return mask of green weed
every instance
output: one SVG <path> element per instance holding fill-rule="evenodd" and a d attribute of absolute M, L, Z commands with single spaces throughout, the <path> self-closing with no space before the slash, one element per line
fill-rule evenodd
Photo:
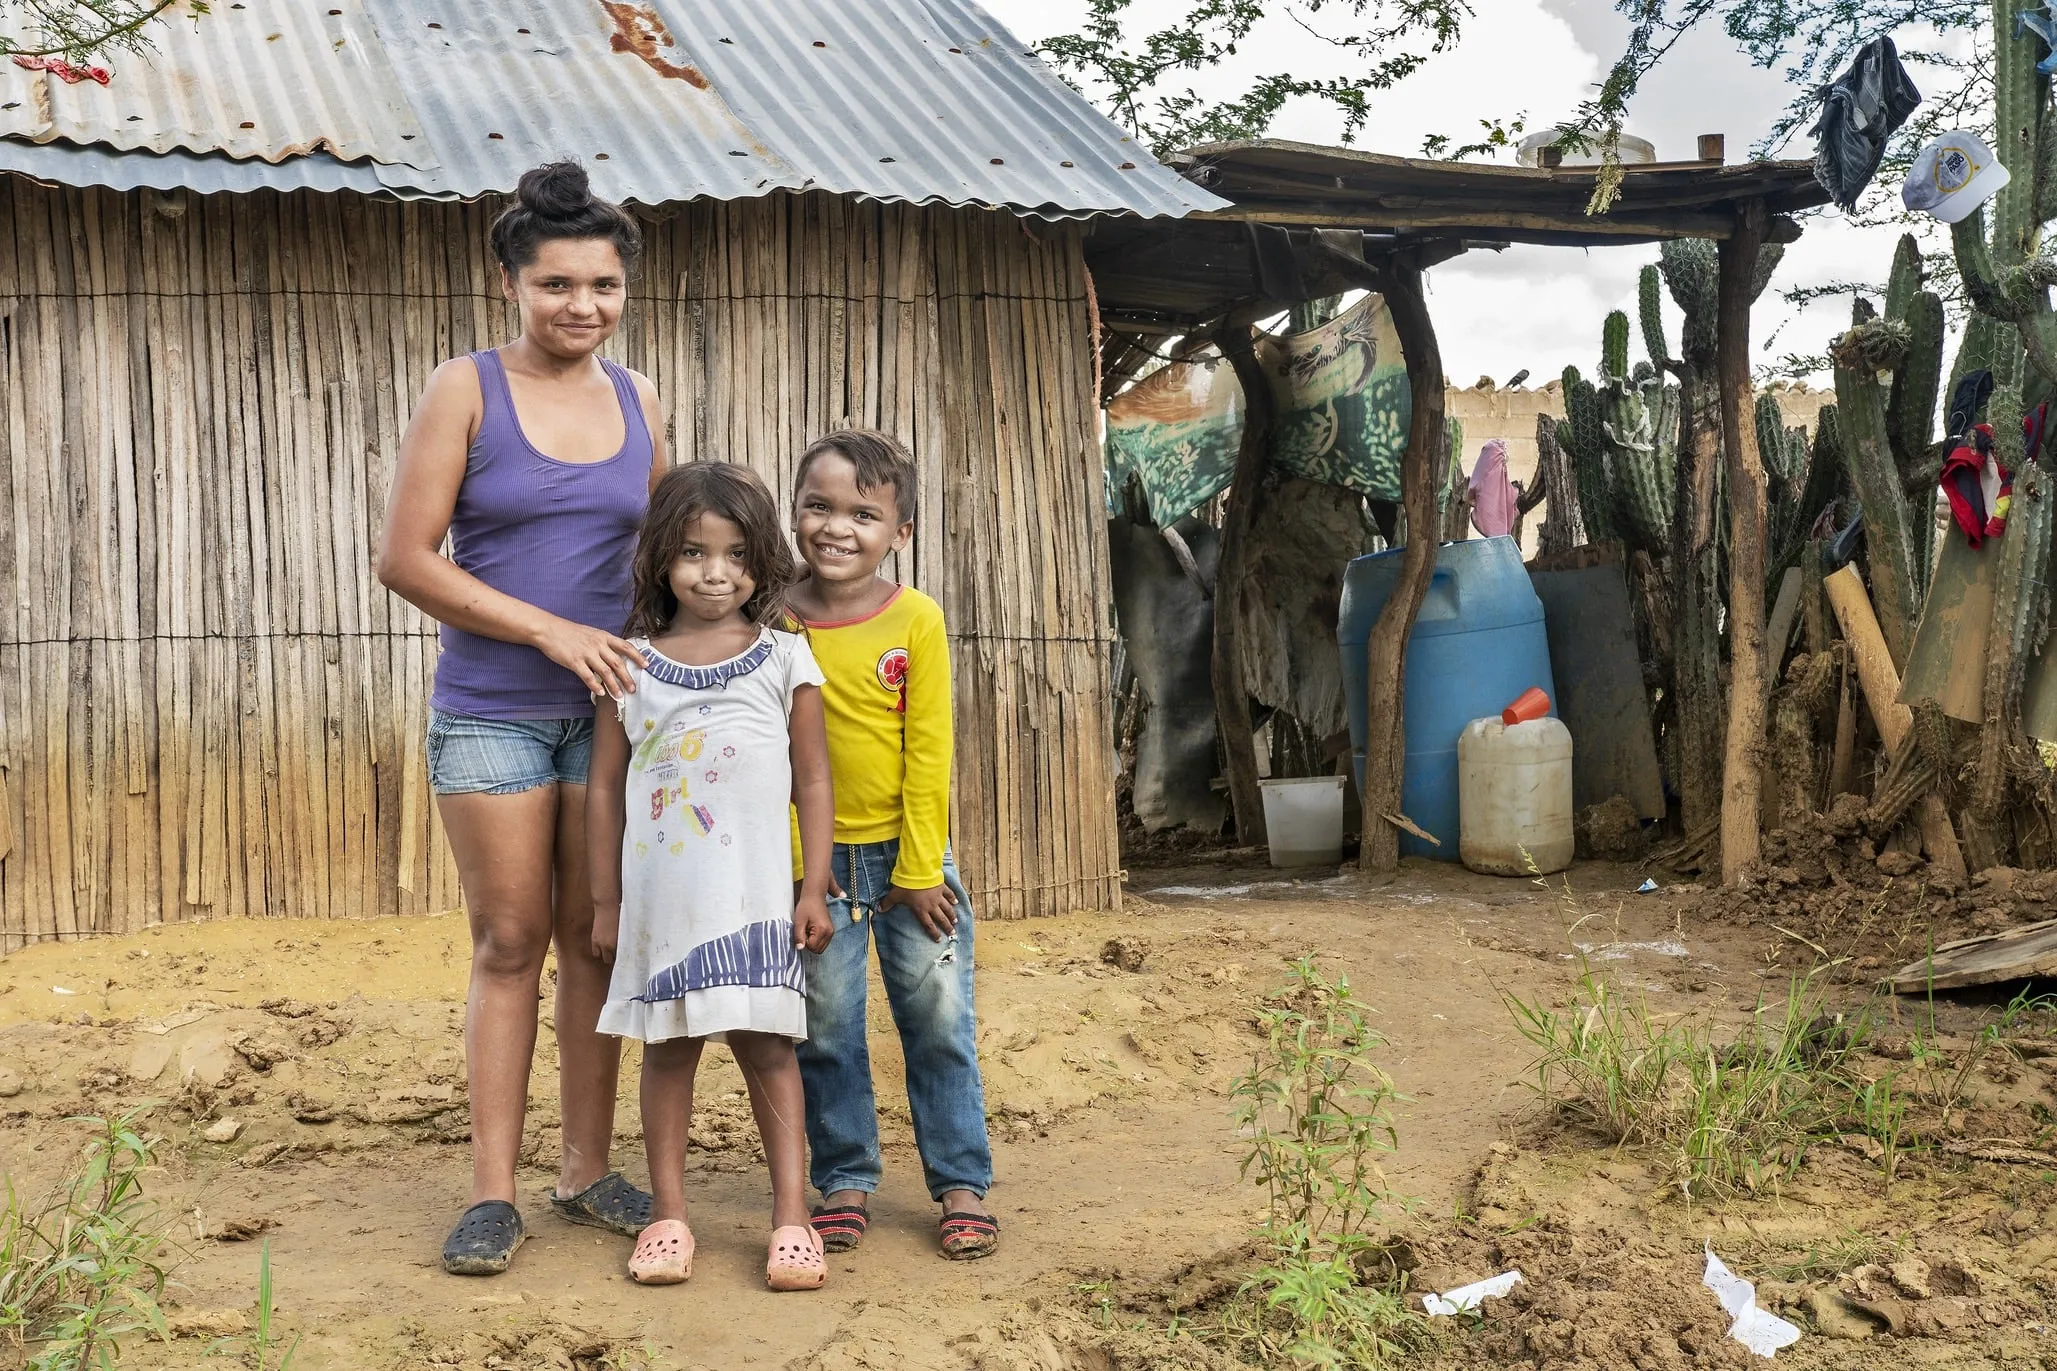
<path fill-rule="evenodd" d="M 263 1246 L 260 1257 L 256 1325 L 249 1350 L 252 1371 L 289 1371 L 299 1343 L 298 1335 L 280 1352 L 277 1361 L 272 1361 L 272 1353 L 278 1348 L 279 1336 L 274 1327 L 275 1303 L 268 1239 Z"/>
<path fill-rule="evenodd" d="M 1104 1331 L 1112 1328 L 1115 1318 L 1114 1311 L 1115 1303 L 1114 1288 L 1112 1280 L 1101 1280 L 1075 1283 L 1072 1287 L 1073 1293 L 1080 1298 L 1091 1298 L 1095 1324 Z"/>
<path fill-rule="evenodd" d="M 1937 1024 L 1934 986 L 1928 986 L 1922 1022 L 1916 1024 L 1907 1044 L 1915 1094 L 1924 1102 L 1947 1111 L 1966 1103 L 1975 1074 L 1997 1055 L 2019 1061 L 2022 1053 L 2012 1040 L 2025 1031 L 2048 1031 L 2057 1012 L 2057 997 L 2019 991 L 1999 1013 L 1976 1029 L 1968 1045 L 1954 1055 L 1945 1047 Z"/>
<path fill-rule="evenodd" d="M 40 1200 L 30 1201 L 8 1180 L 0 1216 L 0 1342 L 25 1356 L 28 1371 L 83 1371 L 114 1366 L 121 1335 L 148 1330 L 168 1341 L 169 1334 L 160 1305 L 168 1274 L 156 1255 L 167 1231 L 156 1207 L 143 1193 L 142 1177 L 158 1141 L 137 1130 L 138 1111 L 110 1119 L 78 1119 L 96 1129 L 74 1168 Z"/>
<path fill-rule="evenodd" d="M 1259 1015 L 1267 1041 L 1251 1071 L 1233 1082 L 1230 1093 L 1239 1133 L 1249 1141 L 1240 1174 L 1265 1188 L 1269 1200 L 1265 1234 L 1282 1245 L 1315 1240 L 1350 1241 L 1396 1203 L 1378 1159 L 1398 1147 L 1391 1112 L 1398 1096 L 1390 1078 L 1371 1058 L 1386 1042 L 1370 1025 L 1370 1010 L 1357 1000 L 1345 975 L 1330 981 L 1308 960 L 1294 965 L 1293 980 Z"/>
<path fill-rule="evenodd" d="M 1365 1283 L 1360 1272 L 1374 1243 L 1370 1227 L 1407 1203 L 1392 1191 L 1379 1160 L 1398 1146 L 1391 1113 L 1399 1098 L 1390 1078 L 1372 1059 L 1386 1041 L 1370 1026 L 1371 1011 L 1356 998 L 1346 977 L 1329 978 L 1305 958 L 1294 965 L 1292 980 L 1259 1015 L 1266 1041 L 1250 1071 L 1230 1088 L 1238 1130 L 1248 1143 L 1241 1174 L 1264 1188 L 1268 1202 L 1260 1240 L 1270 1260 L 1244 1283 L 1213 1335 L 1247 1361 L 1266 1366 L 1389 1368 L 1426 1340 L 1424 1322 L 1395 1292 Z"/>

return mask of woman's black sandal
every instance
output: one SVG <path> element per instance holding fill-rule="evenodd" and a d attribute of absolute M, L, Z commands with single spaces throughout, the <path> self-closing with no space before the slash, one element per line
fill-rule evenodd
<path fill-rule="evenodd" d="M 516 1207 L 507 1201 L 491 1200 L 471 1206 L 461 1216 L 447 1238 L 442 1250 L 442 1263 L 447 1273 L 465 1276 L 489 1276 L 504 1273 L 525 1235 L 523 1222 Z"/>
<path fill-rule="evenodd" d="M 601 1228 L 628 1237 L 638 1237 L 652 1221 L 652 1197 L 629 1183 L 619 1172 L 610 1172 L 576 1195 L 564 1197 L 552 1193 L 550 1201 L 552 1210 L 568 1222 Z"/>

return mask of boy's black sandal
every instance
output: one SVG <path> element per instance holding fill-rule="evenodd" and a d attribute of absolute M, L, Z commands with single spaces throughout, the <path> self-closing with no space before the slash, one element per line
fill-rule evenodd
<path fill-rule="evenodd" d="M 860 1246 L 868 1226 L 868 1214 L 865 1206 L 861 1205 L 821 1206 L 811 1210 L 810 1225 L 820 1240 L 825 1253 L 836 1253 L 850 1251 Z"/>
<path fill-rule="evenodd" d="M 652 1221 L 652 1197 L 629 1183 L 619 1172 L 609 1172 L 579 1193 L 568 1197 L 551 1194 L 550 1204 L 553 1211 L 568 1222 L 601 1228 L 628 1237 L 638 1237 Z"/>
<path fill-rule="evenodd" d="M 999 1222 L 993 1215 L 954 1211 L 944 1214 L 940 1220 L 939 1233 L 943 1254 L 953 1260 L 975 1260 L 989 1256 L 998 1248 Z"/>
<path fill-rule="evenodd" d="M 523 1222 L 516 1207 L 507 1201 L 491 1200 L 471 1206 L 460 1217 L 443 1244 L 442 1263 L 447 1273 L 465 1276 L 488 1276 L 504 1273 L 525 1235 Z"/>

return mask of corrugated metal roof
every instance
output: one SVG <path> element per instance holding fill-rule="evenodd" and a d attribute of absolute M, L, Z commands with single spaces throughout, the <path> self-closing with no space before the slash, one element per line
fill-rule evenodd
<path fill-rule="evenodd" d="M 511 189 L 524 169 L 564 155 L 582 159 L 602 196 L 648 203 L 815 188 L 892 200 L 985 205 L 1056 217 L 1105 212 L 1176 216 L 1227 204 L 1168 170 L 1084 100 L 970 0 L 327 0 L 216 0 L 209 14 L 153 28 L 154 52 L 117 61 L 111 82 L 69 85 L 47 73 L 0 67 L 0 166 L 49 180 L 235 191 L 286 185 L 359 190 L 364 172 L 399 196 L 466 196 Z"/>
<path fill-rule="evenodd" d="M 70 83 L 49 72 L 0 63 L 0 136 L 163 152 L 177 148 L 273 162 L 323 149 L 343 160 L 420 161 L 427 148 L 365 5 L 352 0 L 217 0 L 203 17 L 181 13 L 151 27 L 149 56 L 116 55 L 105 62 L 115 76 L 105 87 L 91 80 Z M 22 6 L 9 6 L 17 25 Z"/>
<path fill-rule="evenodd" d="M 289 158 L 277 165 L 237 161 L 218 154 L 197 154 L 180 150 L 158 153 L 56 143 L 38 145 L 0 137 L 0 172 L 14 172 L 49 184 L 104 187 L 118 191 L 187 189 L 196 193 L 246 192 L 258 189 L 336 191 L 376 194 L 385 190 L 371 162 L 344 163 L 323 152 Z"/>

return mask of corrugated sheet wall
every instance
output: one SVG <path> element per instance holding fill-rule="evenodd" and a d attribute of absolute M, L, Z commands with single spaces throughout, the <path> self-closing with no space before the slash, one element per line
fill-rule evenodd
<path fill-rule="evenodd" d="M 496 205 L 401 204 L 305 193 L 185 198 L 46 188 L 0 178 L 0 671 L 0 949 L 193 917 L 382 915 L 453 908 L 460 896 L 426 786 L 422 747 L 434 630 L 376 584 L 369 567 L 399 432 L 428 373 L 440 359 L 510 337 L 509 309 L 489 287 L 485 232 Z M 815 194 L 682 208 L 653 226 L 636 303 L 611 352 L 659 383 L 676 457 L 746 461 L 782 491 L 804 441 L 848 417 L 907 434 L 924 466 L 924 523 L 903 567 L 949 614 L 959 704 L 954 833 L 960 863 L 983 914 L 1115 907 L 1119 885 L 1108 721 L 1106 556 L 1093 422 L 1086 290 L 1076 230 L 982 211 L 880 205 Z"/>

